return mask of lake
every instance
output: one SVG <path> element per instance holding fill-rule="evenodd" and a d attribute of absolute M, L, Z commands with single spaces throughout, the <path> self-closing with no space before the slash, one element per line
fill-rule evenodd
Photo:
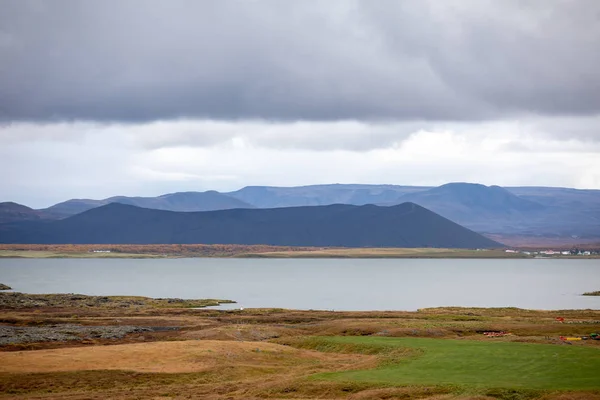
<path fill-rule="evenodd" d="M 415 310 L 419 308 L 445 306 L 484 307 L 514 307 L 534 309 L 600 309 L 600 297 L 581 296 L 582 292 L 600 290 L 600 260 L 542 259 L 243 259 L 190 258 L 186 259 L 0 259 L 0 282 L 10 285 L 17 291 L 28 293 L 78 293 L 92 295 L 137 295 L 154 297 L 203 298 L 231 299 L 239 303 L 234 308 L 273 307 L 300 309 L 343 310 Z"/>

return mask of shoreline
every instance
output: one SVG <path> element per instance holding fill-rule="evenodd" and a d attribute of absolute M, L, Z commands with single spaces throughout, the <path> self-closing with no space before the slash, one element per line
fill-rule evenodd
<path fill-rule="evenodd" d="M 548 314 L 573 313 L 599 313 L 600 320 L 600 309 L 588 308 L 562 309 L 534 309 L 509 306 L 487 307 L 461 306 L 447 306 L 425 307 L 413 309 L 379 309 L 359 310 L 303 308 L 263 307 L 240 307 L 238 301 L 226 299 L 185 299 L 172 297 L 160 298 L 132 295 L 89 295 L 77 293 L 27 293 L 11 290 L 0 292 L 0 311 L 5 310 L 33 310 L 37 308 L 52 309 L 82 309 L 129 310 L 151 309 L 174 310 L 207 310 L 231 313 L 241 312 L 252 313 L 272 312 L 281 313 L 289 312 L 314 313 L 330 313 L 334 315 L 357 314 L 382 314 L 389 315 L 394 314 L 443 312 L 454 314 L 489 313 L 493 314 L 504 313 Z"/>
<path fill-rule="evenodd" d="M 498 250 L 430 249 L 404 249 L 355 248 L 341 249 L 333 248 L 324 250 L 318 249 L 310 250 L 276 251 L 252 252 L 239 252 L 231 254 L 200 254 L 178 253 L 165 254 L 149 253 L 100 252 L 78 252 L 26 250 L 0 250 L 0 259 L 65 259 L 69 258 L 78 259 L 169 259 L 192 258 L 228 258 L 251 259 L 582 259 L 600 259 L 600 255 L 553 255 L 539 256 L 516 253 L 508 253 Z"/>
<path fill-rule="evenodd" d="M 578 255 L 562 254 L 558 251 L 548 254 L 538 254 L 549 248 L 532 249 L 516 248 L 512 250 L 498 249 L 417 248 L 356 247 L 352 248 L 338 247 L 312 247 L 290 246 L 255 245 L 185 244 L 124 245 L 104 244 L 72 244 L 48 245 L 0 244 L 0 258 L 35 258 L 124 259 L 217 258 L 265 258 L 281 259 L 285 258 L 318 259 L 332 258 L 343 259 L 380 259 L 384 258 L 397 259 L 423 258 L 428 259 L 531 259 L 535 258 L 554 259 L 599 259 L 600 254 Z"/>

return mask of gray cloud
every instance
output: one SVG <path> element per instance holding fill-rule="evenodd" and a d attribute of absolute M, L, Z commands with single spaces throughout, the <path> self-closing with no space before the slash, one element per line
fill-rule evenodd
<path fill-rule="evenodd" d="M 70 198 L 103 198 L 115 195 L 157 195 L 170 192 L 213 189 L 227 191 L 250 185 L 290 186 L 323 183 L 380 183 L 422 185 L 437 185 L 454 181 L 466 181 L 508 186 L 531 185 L 565 186 L 581 188 L 600 188 L 600 142 L 591 140 L 585 133 L 580 138 L 545 131 L 547 127 L 569 126 L 587 133 L 585 126 L 599 125 L 595 119 L 577 118 L 573 121 L 537 118 L 532 121 L 504 121 L 418 124 L 405 122 L 382 124 L 356 121 L 299 122 L 187 120 L 153 122 L 141 124 L 105 124 L 85 122 L 48 124 L 14 123 L 0 126 L 0 171 L 7 171 L 0 180 L 1 201 L 15 201 L 40 208 Z M 586 124 L 582 127 L 577 124 L 583 120 Z"/>
<path fill-rule="evenodd" d="M 385 148 L 399 144 L 413 133 L 429 125 L 417 122 L 407 122 L 392 124 L 375 124 L 356 121 L 330 121 L 326 122 L 304 121 L 290 122 L 246 121 L 180 120 L 166 122 L 162 121 L 140 125 L 129 125 L 126 131 L 133 144 L 147 150 L 151 150 L 169 147 L 213 147 L 218 145 L 245 146 L 274 149 L 295 149 L 321 151 L 344 150 L 357 152 Z"/>
<path fill-rule="evenodd" d="M 3 0 L 0 16 L 0 121 L 33 120 L 145 121 L 180 118 L 306 120 L 366 119 L 371 120 L 484 120 L 533 114 L 554 115 L 592 115 L 600 113 L 600 51 L 600 3 L 594 0 L 566 1 L 401 1 L 304 1 L 300 2 L 260 1 L 93 1 L 58 0 L 51 2 L 26 0 Z"/>

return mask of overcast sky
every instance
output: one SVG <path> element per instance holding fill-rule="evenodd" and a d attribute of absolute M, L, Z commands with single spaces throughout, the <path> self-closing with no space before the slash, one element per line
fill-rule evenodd
<path fill-rule="evenodd" d="M 15 201 L 38 208 L 70 198 L 102 198 L 114 195 L 156 195 L 175 191 L 234 190 L 247 185 L 294 185 L 324 183 L 373 183 L 437 185 L 457 180 L 507 186 L 534 185 L 600 188 L 600 2 L 596 0 L 404 0 L 283 1 L 121 0 L 87 1 L 71 0 L 0 0 L 0 201 Z"/>

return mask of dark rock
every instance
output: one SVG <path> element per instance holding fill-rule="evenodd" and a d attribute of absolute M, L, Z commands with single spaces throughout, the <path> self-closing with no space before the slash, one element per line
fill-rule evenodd
<path fill-rule="evenodd" d="M 71 324 L 56 325 L 41 327 L 22 327 L 0 326 L 0 345 L 42 342 L 57 341 L 83 341 L 91 339 L 120 339 L 131 333 L 148 332 L 153 331 L 153 328 L 130 326 L 86 326 Z"/>

